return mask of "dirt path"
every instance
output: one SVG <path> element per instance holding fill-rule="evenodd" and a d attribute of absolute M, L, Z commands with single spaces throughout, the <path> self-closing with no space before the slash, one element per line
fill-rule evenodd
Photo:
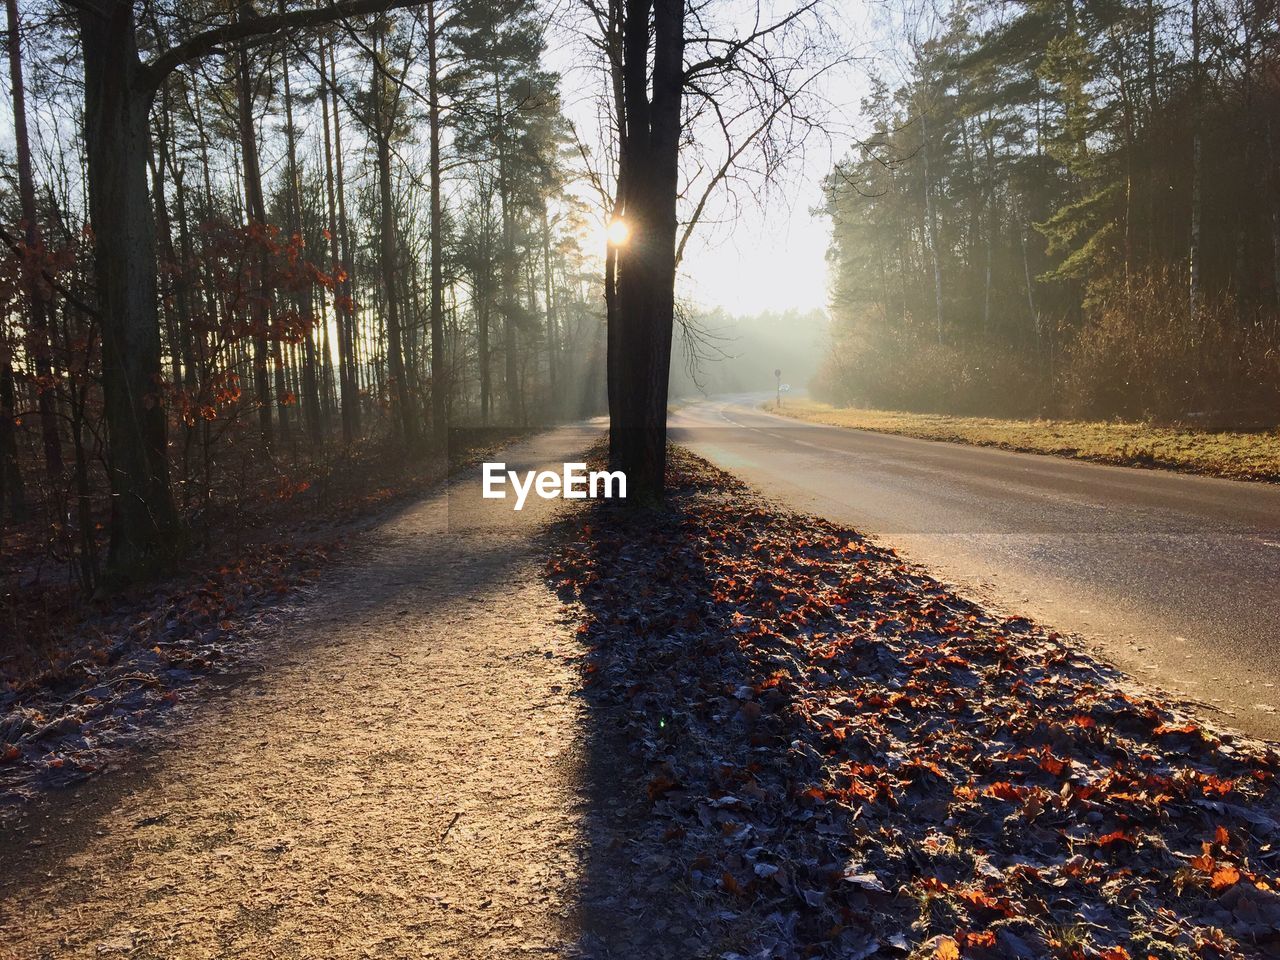
<path fill-rule="evenodd" d="M 480 503 L 478 480 L 474 476 L 388 520 L 329 572 L 281 635 L 274 666 L 221 692 L 174 733 L 171 747 L 133 771 L 102 779 L 32 815 L 21 838 L 4 845 L 8 862 L 0 868 L 0 957 L 49 958 L 117 956 L 171 958 L 574 956 L 586 802 L 581 785 L 582 710 L 573 698 L 579 647 L 544 581 L 537 535 L 566 504 L 532 499 L 521 514 L 500 502 Z M 507 460 L 543 464 L 560 461 L 589 442 L 588 432 L 562 429 L 507 452 Z"/>

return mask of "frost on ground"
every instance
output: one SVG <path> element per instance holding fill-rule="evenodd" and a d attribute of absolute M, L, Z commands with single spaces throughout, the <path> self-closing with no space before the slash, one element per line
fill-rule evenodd
<path fill-rule="evenodd" d="M 860 957 L 1093 958 L 1104 960 L 1275 956 L 1280 949 L 1280 898 L 1275 891 L 1280 819 L 1276 753 L 1271 747 L 1207 729 L 1126 683 L 1122 676 L 1024 620 L 995 618 L 847 529 L 770 508 L 729 476 L 677 451 L 671 511 L 632 519 L 605 509 L 569 522 L 548 575 L 574 609 L 587 645 L 586 692 L 593 714 L 593 764 L 623 780 L 626 806 L 595 813 L 594 830 L 620 832 L 595 857 L 584 941 L 600 956 L 704 957 L 739 958 Z"/>
<path fill-rule="evenodd" d="M 573 695 L 580 647 L 543 577 L 540 533 L 555 506 L 539 500 L 517 514 L 507 506 L 473 518 L 465 508 L 480 503 L 478 478 L 402 510 L 350 544 L 309 590 L 312 596 L 267 631 L 256 667 L 229 683 L 204 686 L 205 702 L 165 730 L 164 747 L 119 771 L 32 805 L 0 835 L 0 957 L 27 960 L 118 957 L 164 960 L 298 958 L 424 958 L 479 960 L 574 955 L 582 793 L 577 790 L 581 711 Z M 541 465 L 587 442 L 561 430 L 506 453 L 510 461 Z"/>
<path fill-rule="evenodd" d="M 478 476 L 385 519 L 321 572 L 304 603 L 269 611 L 252 670 L 201 689 L 208 697 L 165 729 L 163 749 L 29 807 L 0 833 L 0 957 L 45 958 L 352 958 L 702 960 L 887 957 L 1182 960 L 1275 956 L 1280 909 L 1272 889 L 1280 811 L 1271 750 L 1204 729 L 1124 684 L 1122 678 L 1023 621 L 996 620 L 847 530 L 775 510 L 699 460 L 677 456 L 671 510 L 628 520 L 620 513 L 532 499 L 523 512 L 479 497 Z M 504 454 L 522 470 L 574 459 L 593 437 L 564 428 Z M 137 649 L 182 669 L 164 642 Z"/>
<path fill-rule="evenodd" d="M 0 669 L 0 821 L 11 818 L 34 798 L 95 776 L 152 738 L 158 723 L 196 680 L 247 669 L 255 658 L 254 629 L 277 617 L 274 610 L 288 593 L 315 579 L 333 547 L 319 544 L 270 544 L 198 576 L 190 576 L 78 623 L 43 669 L 11 676 Z"/>

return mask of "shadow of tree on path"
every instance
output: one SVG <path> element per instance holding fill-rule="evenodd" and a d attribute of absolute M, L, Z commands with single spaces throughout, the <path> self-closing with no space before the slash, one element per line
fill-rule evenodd
<path fill-rule="evenodd" d="M 600 507 L 561 525 L 548 577 L 578 619 L 586 646 L 588 849 L 581 884 L 581 951 L 593 960 L 636 957 L 778 960 L 912 956 L 1018 960 L 1033 957 L 1264 957 L 1280 942 L 1280 908 L 1273 851 L 1280 836 L 1279 758 L 1272 747 L 1201 726 L 1062 639 L 1018 618 L 996 617 L 846 528 L 777 510 L 728 476 L 683 453 L 676 453 L 667 510 L 636 514 Z"/>

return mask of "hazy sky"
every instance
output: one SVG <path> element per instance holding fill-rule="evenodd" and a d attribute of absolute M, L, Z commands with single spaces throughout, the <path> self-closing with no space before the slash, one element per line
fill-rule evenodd
<path fill-rule="evenodd" d="M 754 314 L 766 310 L 809 309 L 826 306 L 827 282 L 826 259 L 828 220 L 808 212 L 821 202 L 821 179 L 829 169 L 827 150 L 813 151 L 822 155 L 807 158 L 802 172 L 788 190 L 788 196 L 774 195 L 761 207 L 745 204 L 741 216 L 732 223 L 710 225 L 700 230 L 690 242 L 683 265 L 682 292 L 700 306 L 723 308 L 735 314 Z"/>
<path fill-rule="evenodd" d="M 866 61 L 859 61 L 829 75 L 822 92 L 831 105 L 836 127 L 829 139 L 813 138 L 803 157 L 797 158 L 785 181 L 762 192 L 758 183 L 739 186 L 736 196 L 710 208 L 707 219 L 690 240 L 682 267 L 680 294 L 701 308 L 721 307 L 738 315 L 793 308 L 805 310 L 827 306 L 826 254 L 829 229 L 827 218 L 810 212 L 822 203 L 821 183 L 835 160 L 847 151 L 859 103 L 866 85 Z M 550 66 L 564 74 L 564 108 L 579 130 L 588 131 L 597 123 L 594 91 L 601 80 L 599 74 L 583 70 L 579 42 L 553 28 L 548 38 Z M 867 52 L 877 31 L 870 22 L 871 5 L 863 0 L 834 0 L 829 11 L 841 20 L 832 27 L 848 41 L 842 48 L 850 57 Z M 726 7 L 742 2 L 744 10 L 754 9 L 754 0 L 726 0 Z M 790 0 L 765 0 L 766 5 L 791 8 Z M 741 29 L 749 31 L 752 21 L 746 18 Z"/>

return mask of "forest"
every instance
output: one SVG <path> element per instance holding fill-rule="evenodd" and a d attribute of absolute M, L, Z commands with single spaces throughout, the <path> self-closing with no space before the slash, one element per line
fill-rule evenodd
<path fill-rule="evenodd" d="M 829 43 L 825 4 L 812 0 L 785 11 L 758 3 L 754 28 L 739 33 L 731 6 L 689 12 L 670 2 L 642 15 L 616 0 L 554 8 L 533 0 L 349 0 L 335 5 L 134 5 L 126 0 L 23 4 L 7 3 L 13 154 L 6 166 L 0 328 L 0 513 L 25 551 L 15 570 L 42 557 L 69 571 L 87 595 L 143 581 L 255 514 L 257 506 L 372 470 L 366 488 L 403 463 L 447 464 L 452 429 L 519 430 L 607 411 L 613 424 L 611 454 L 646 500 L 661 499 L 672 332 L 691 312 L 676 306 L 676 273 L 690 236 L 728 183 L 766 182 L 822 123 L 810 87 L 842 57 Z M 574 69 L 574 121 L 553 62 Z M 698 332 L 681 342 L 697 358 Z"/>
<path fill-rule="evenodd" d="M 1280 942 L 1280 308 L 1280 25 L 1273 0 L 4 0 L 7 83 L 1 82 L 0 279 L 0 958 L 428 958 L 443 960 L 1270 960 Z"/>
<path fill-rule="evenodd" d="M 814 386 L 823 400 L 925 412 L 1143 420 L 1222 429 L 1271 427 L 1280 417 L 1280 72 L 1280 12 L 1271 0 L 1020 0 L 951 4 L 941 11 L 898 8 L 899 56 L 878 62 L 862 105 L 863 139 L 828 176 L 825 210 L 832 224 L 832 295 L 835 348 Z"/>
<path fill-rule="evenodd" d="M 118 530 L 104 538 L 105 517 L 114 513 L 126 531 L 154 524 L 168 537 L 200 538 L 216 515 L 231 515 L 257 497 L 287 496 L 322 477 L 407 452 L 443 458 L 449 424 L 524 426 L 596 411 L 603 404 L 602 214 L 567 186 L 581 175 L 571 163 L 574 134 L 561 108 L 560 78 L 545 66 L 546 22 L 534 0 L 424 2 L 406 11 L 384 9 L 301 31 L 280 32 L 269 11 L 242 3 L 230 22 L 262 31 L 228 43 L 209 35 L 219 8 L 146 6 L 134 23 L 110 26 L 127 33 L 135 47 L 150 58 L 149 105 L 121 119 L 121 93 L 110 88 L 133 67 L 111 64 L 124 32 L 94 39 L 100 26 L 92 9 L 70 16 L 75 5 L 7 2 L 13 153 L 5 158 L 0 308 L 0 515 L 8 523 L 36 519 L 35 534 L 54 559 L 67 562 L 84 589 L 94 591 L 105 568 L 125 570 L 130 539 Z M 146 153 L 142 182 L 125 181 L 116 193 L 90 189 L 131 138 Z M 154 315 L 158 349 L 103 328 L 103 309 Z M 135 409 L 114 411 L 104 392 L 134 396 Z M 159 369 L 145 369 L 140 355 L 159 358 Z M 124 262 L 129 247 L 141 251 L 138 264 Z M 135 498 L 138 483 L 160 492 Z"/>

